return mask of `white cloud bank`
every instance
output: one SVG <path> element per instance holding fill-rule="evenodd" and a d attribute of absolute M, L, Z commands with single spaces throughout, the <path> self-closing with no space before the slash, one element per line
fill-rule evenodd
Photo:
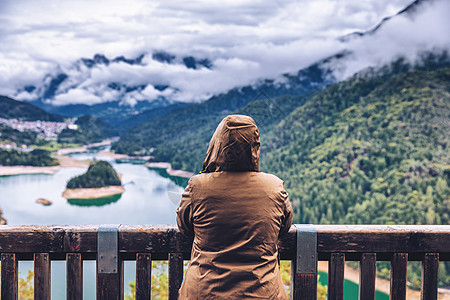
<path fill-rule="evenodd" d="M 121 99 L 125 103 L 133 105 L 138 101 L 151 100 L 161 97 L 178 101 L 200 101 L 235 87 L 255 83 L 258 79 L 275 78 L 285 72 L 294 72 L 343 49 L 351 50 L 354 54 L 345 62 L 345 68 L 335 71 L 340 78 L 344 78 L 367 66 L 383 64 L 400 55 L 405 55 L 413 60 L 419 51 L 449 48 L 450 38 L 447 31 L 450 26 L 450 0 L 428 1 L 414 17 L 398 16 L 387 23 L 376 34 L 344 43 L 336 39 L 355 31 L 365 31 L 376 25 L 383 17 L 393 15 L 413 0 L 336 0 L 220 1 L 147 1 L 143 0 L 123 1 L 95 1 L 5 0 L 0 2 L 0 93 L 21 99 L 39 98 L 52 78 L 63 72 L 69 76 L 59 87 L 51 101 L 56 105 L 75 103 L 93 104 Z M 77 62 L 81 57 L 92 58 L 97 52 L 111 59 L 122 55 L 131 59 L 145 53 L 142 65 L 130 65 L 122 62 L 100 65 L 90 69 Z M 187 55 L 210 59 L 213 68 L 187 69 L 179 60 Z M 177 55 L 177 63 L 169 64 L 152 60 L 152 52 L 163 50 Z M 133 91 L 109 87 L 109 82 L 136 87 Z M 34 90 L 23 91 L 25 86 L 36 86 Z M 162 91 L 156 86 L 170 86 Z"/>

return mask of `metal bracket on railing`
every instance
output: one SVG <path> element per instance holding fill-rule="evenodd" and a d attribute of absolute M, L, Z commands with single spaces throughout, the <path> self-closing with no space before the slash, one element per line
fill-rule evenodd
<path fill-rule="evenodd" d="M 97 243 L 97 272 L 100 274 L 118 274 L 118 228 L 120 225 L 115 224 L 113 225 L 102 225 L 98 228 Z"/>
<path fill-rule="evenodd" d="M 295 224 L 296 230 L 297 243 L 296 248 L 296 274 L 313 274 L 317 273 L 317 230 L 315 226 L 311 224 Z"/>

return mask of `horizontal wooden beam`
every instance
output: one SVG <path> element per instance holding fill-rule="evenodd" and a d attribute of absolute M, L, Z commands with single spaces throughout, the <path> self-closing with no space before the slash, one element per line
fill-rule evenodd
<path fill-rule="evenodd" d="M 377 253 L 377 257 L 389 259 L 389 253 L 410 253 L 414 258 L 414 254 L 427 253 L 441 253 L 440 258 L 448 261 L 450 250 L 450 225 L 413 225 L 391 226 L 365 225 L 316 225 L 319 259 L 328 259 L 332 253 L 342 253 L 349 257 L 357 257 L 362 253 Z M 89 225 L 47 226 L 17 226 L 5 225 L 0 227 L 0 253 L 52 253 L 56 255 L 62 253 L 82 253 L 88 255 L 97 251 L 97 231 L 99 226 Z M 191 249 L 192 242 L 181 235 L 175 225 L 120 225 L 119 230 L 119 250 L 122 256 L 130 254 L 130 258 L 135 258 L 136 253 L 155 253 L 155 259 L 167 259 L 167 253 L 183 253 L 187 259 Z M 294 257 L 296 241 L 295 229 L 294 226 L 280 242 L 281 259 L 290 259 Z"/>

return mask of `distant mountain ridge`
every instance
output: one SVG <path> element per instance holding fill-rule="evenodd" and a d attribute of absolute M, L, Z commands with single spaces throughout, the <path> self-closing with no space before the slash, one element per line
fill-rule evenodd
<path fill-rule="evenodd" d="M 425 4 L 431 3 L 439 0 L 416 0 L 397 13 L 395 15 L 386 17 L 384 18 L 375 26 L 373 28 L 363 32 L 361 31 L 357 31 L 344 36 L 339 38 L 339 40 L 344 41 L 348 41 L 349 39 L 361 37 L 374 34 L 375 33 L 383 26 L 389 21 L 393 18 L 400 15 L 414 16 L 421 6 Z"/>
<path fill-rule="evenodd" d="M 174 104 L 164 99 L 160 99 L 149 102 L 145 101 L 140 101 L 134 106 L 123 105 L 118 101 L 107 102 L 93 105 L 79 104 L 73 104 L 61 106 L 54 106 L 37 101 L 29 102 L 32 104 L 38 106 L 47 111 L 68 116 L 75 117 L 86 115 L 90 115 L 101 119 L 111 125 L 116 126 L 126 120 L 146 111 L 159 108 L 163 108 Z"/>

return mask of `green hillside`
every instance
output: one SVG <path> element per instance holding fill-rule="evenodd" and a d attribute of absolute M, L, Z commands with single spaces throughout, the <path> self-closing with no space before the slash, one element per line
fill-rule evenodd
<path fill-rule="evenodd" d="M 300 223 L 401 224 L 448 224 L 450 220 L 450 153 L 449 149 L 450 95 L 450 67 L 431 71 L 411 71 L 383 81 L 378 78 L 356 77 L 342 83 L 332 86 L 296 110 L 274 129 L 268 141 L 268 150 L 262 162 L 262 169 L 276 174 L 285 180 L 295 212 L 294 222 Z"/>
<path fill-rule="evenodd" d="M 58 143 L 79 144 L 87 144 L 101 141 L 106 138 L 111 137 L 119 135 L 118 134 L 117 130 L 113 127 L 100 119 L 90 116 L 83 116 L 78 118 L 75 124 L 79 126 L 77 130 L 73 130 L 66 128 L 59 134 L 58 139 Z"/>
<path fill-rule="evenodd" d="M 64 122 L 64 117 L 57 115 L 48 113 L 43 110 L 28 103 L 23 102 L 15 100 L 5 96 L 0 96 L 0 118 L 11 119 L 20 119 L 30 121 L 40 120 L 45 121 Z"/>

